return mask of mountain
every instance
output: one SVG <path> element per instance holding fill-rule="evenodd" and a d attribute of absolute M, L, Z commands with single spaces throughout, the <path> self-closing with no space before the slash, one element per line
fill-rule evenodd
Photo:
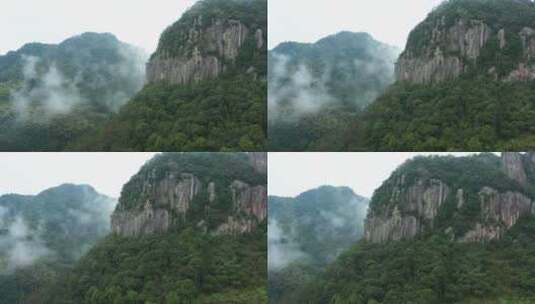
<path fill-rule="evenodd" d="M 268 262 L 269 276 L 269 295 L 270 303 L 295 303 L 299 302 L 296 297 L 308 281 L 330 263 L 334 261 L 338 255 L 364 236 L 364 221 L 369 200 L 356 194 L 350 188 L 342 187 L 323 186 L 316 189 L 307 191 L 294 198 L 287 198 L 272 196 L 268 198 L 269 221 L 268 228 L 268 238 L 269 258 Z"/>
<path fill-rule="evenodd" d="M 85 33 L 70 38 L 56 45 L 52 44 L 31 43 L 0 57 L 0 125 L 2 130 L 0 134 L 0 149 L 10 151 L 50 151 L 65 150 L 83 135 L 94 132 L 97 126 L 103 123 L 141 89 L 145 80 L 144 64 L 146 57 L 141 50 L 120 41 L 111 34 Z"/>
<path fill-rule="evenodd" d="M 267 209 L 266 170 L 256 165 L 268 156 L 264 153 L 160 153 L 149 161 L 124 185 L 119 202 L 111 217 L 111 226 L 113 233 L 90 250 L 64 279 L 51 285 L 42 303 L 112 303 L 116 302 L 147 303 L 267 303 L 267 297 L 265 288 L 267 272 L 266 226 Z"/>
<path fill-rule="evenodd" d="M 31 299 L 39 298 L 44 287 L 52 279 L 60 276 L 67 269 L 72 267 L 89 249 L 110 232 L 110 216 L 116 204 L 115 200 L 98 193 L 90 186 L 65 184 L 60 186 L 46 190 L 34 196 L 26 196 L 14 194 L 0 196 L 0 295 L 0 303 L 34 303 Z"/>
<path fill-rule="evenodd" d="M 277 150 L 326 150 L 339 149 L 340 143 L 345 142 L 338 135 L 348 132 L 348 123 L 340 123 L 353 118 L 385 90 L 394 80 L 394 61 L 399 52 L 396 48 L 375 40 L 367 33 L 340 32 L 340 33 L 326 37 L 312 44 L 308 43 L 285 42 L 270 51 L 268 59 L 269 73 L 269 131 L 270 147 Z"/>
<path fill-rule="evenodd" d="M 410 239 L 422 234 L 439 231 L 454 240 L 465 241 L 487 241 L 500 238 L 524 216 L 535 215 L 535 206 L 532 202 L 533 190 L 535 183 L 534 176 L 528 174 L 535 172 L 535 164 L 532 160 L 533 154 L 529 153 L 525 155 L 507 152 L 499 159 L 493 155 L 482 155 L 464 158 L 419 158 L 403 165 L 377 190 L 371 203 L 366 223 L 366 240 L 373 242 L 382 242 L 390 240 Z"/>
<path fill-rule="evenodd" d="M 353 123 L 359 128 L 348 141 L 348 148 L 381 151 L 442 151 L 446 150 L 479 151 L 496 151 L 525 150 L 533 146 L 532 114 L 534 110 L 530 101 L 533 93 L 533 83 L 535 79 L 535 22 L 535 4 L 531 1 L 501 0 L 450 0 L 444 2 L 430 13 L 409 35 L 406 47 L 396 63 L 396 83 L 372 104 L 358 122 Z"/>
<path fill-rule="evenodd" d="M 162 33 L 158 47 L 147 64 L 147 85 L 114 118 L 97 133 L 80 142 L 80 149 L 100 150 L 171 151 L 227 151 L 231 150 L 252 151 L 263 150 L 266 133 L 266 112 L 267 0 L 203 0 L 198 2 L 177 21 Z"/>
<path fill-rule="evenodd" d="M 524 154 L 508 152 L 499 157 L 489 153 L 464 157 L 442 156 L 417 157 L 401 165 L 375 192 L 371 201 L 365 225 L 365 239 L 357 243 L 347 251 L 302 290 L 300 301 L 308 303 L 532 303 L 535 298 L 532 268 L 535 264 L 533 257 L 535 234 L 534 154 L 530 152 Z"/>

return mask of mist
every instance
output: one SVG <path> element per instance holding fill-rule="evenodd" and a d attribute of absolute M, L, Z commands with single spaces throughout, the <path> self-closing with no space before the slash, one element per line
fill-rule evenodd
<path fill-rule="evenodd" d="M 9 274 L 18 269 L 30 266 L 41 260 L 52 261 L 76 261 L 86 253 L 100 239 L 108 235 L 111 230 L 111 217 L 118 200 L 96 194 L 85 187 L 82 191 L 81 201 L 71 198 L 69 193 L 65 192 L 65 197 L 60 199 L 61 193 L 47 190 L 34 197 L 28 196 L 24 198 L 28 200 L 19 200 L 16 195 L 0 197 L 1 201 L 4 206 L 0 206 L 0 274 Z"/>
<path fill-rule="evenodd" d="M 311 265 L 316 267 L 332 262 L 341 253 L 362 238 L 364 234 L 364 222 L 368 208 L 368 199 L 356 195 L 348 188 L 339 188 L 327 186 L 322 187 L 305 192 L 294 198 L 279 198 L 271 196 L 269 201 L 270 213 L 270 218 L 268 222 L 268 270 L 273 271 L 281 270 L 295 263 Z"/>
<path fill-rule="evenodd" d="M 142 89 L 145 82 L 145 64 L 148 57 L 141 50 L 125 45 L 118 45 L 115 51 L 120 58 L 115 62 L 108 62 L 104 59 L 98 60 L 93 57 L 92 50 L 82 50 L 75 56 L 70 56 L 69 61 L 63 61 L 61 57 L 57 59 L 44 58 L 36 56 L 22 55 L 22 79 L 19 85 L 11 89 L 10 99 L 13 110 L 19 120 L 46 121 L 58 115 L 68 114 L 75 110 L 82 110 L 86 107 L 91 106 L 107 112 L 117 112 L 137 92 Z"/>
<path fill-rule="evenodd" d="M 329 79 L 329 71 L 324 72 L 320 77 L 314 77 L 308 67 L 304 64 L 300 64 L 292 70 L 290 66 L 290 57 L 273 52 L 269 58 L 272 62 L 270 64 L 268 90 L 268 116 L 270 120 L 276 120 L 284 117 L 284 108 L 290 107 L 293 111 L 291 117 L 286 116 L 285 119 L 291 119 L 298 118 L 305 114 L 315 113 L 323 106 L 336 100 L 327 91 L 326 84 Z"/>
<path fill-rule="evenodd" d="M 276 220 L 268 220 L 268 269 L 271 271 L 276 271 L 281 269 L 293 262 L 308 258 L 307 254 L 300 249 L 300 245 L 294 238 L 294 234 L 292 231 L 284 233 Z"/>
<path fill-rule="evenodd" d="M 351 33 L 343 32 L 323 39 L 314 44 L 297 44 L 285 43 L 271 51 L 269 57 L 268 108 L 269 118 L 271 122 L 279 120 L 290 121 L 298 119 L 310 114 L 315 114 L 332 106 L 346 106 L 363 109 L 382 94 L 387 86 L 393 83 L 395 79 L 394 75 L 395 63 L 400 50 L 380 43 L 362 33 Z"/>
<path fill-rule="evenodd" d="M 41 237 L 42 233 L 42 229 L 39 227 L 36 229 L 30 229 L 25 221 L 22 217 L 17 216 L 14 221 L 3 230 L 5 232 L 0 237 L 0 252 L 5 254 L 4 266 L 0 265 L 0 273 L 5 272 L 9 273 L 20 267 L 28 266 L 32 264 L 40 258 L 48 256 L 52 254 L 52 251 L 48 249 Z M 4 226 L 4 219 L 0 220 L 0 225 Z"/>

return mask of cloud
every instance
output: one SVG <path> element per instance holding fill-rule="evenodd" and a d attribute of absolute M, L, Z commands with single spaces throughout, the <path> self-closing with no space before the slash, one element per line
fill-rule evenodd
<path fill-rule="evenodd" d="M 275 220 L 268 220 L 268 268 L 270 271 L 275 270 L 279 270 L 285 267 L 291 263 L 308 257 L 300 248 L 300 244 L 296 242 L 291 233 L 284 234 L 277 221 Z"/>
<path fill-rule="evenodd" d="M 37 229 L 37 231 L 30 229 L 23 218 L 19 216 L 15 218 L 13 222 L 3 231 L 7 231 L 0 236 L 0 252 L 4 254 L 5 262 L 6 266 L 5 269 L 0 269 L 0 272 L 11 272 L 17 268 L 31 265 L 40 258 L 52 255 L 52 251 L 48 249 L 41 237 L 41 229 Z"/>
<path fill-rule="evenodd" d="M 329 72 L 324 73 L 319 77 L 314 77 L 307 66 L 303 64 L 298 64 L 294 70 L 290 70 L 289 63 L 290 60 L 288 56 L 272 52 L 269 60 L 272 60 L 269 78 L 268 93 L 268 108 L 270 120 L 282 118 L 284 108 L 290 106 L 295 116 L 299 117 L 305 114 L 314 113 L 318 111 L 322 106 L 335 100 L 328 92 L 326 86 L 328 79 Z M 292 115 L 291 119 L 295 118 Z"/>
<path fill-rule="evenodd" d="M 98 59 L 96 63 L 88 64 L 88 60 L 96 61 L 92 54 L 82 52 L 68 62 L 46 59 L 35 56 L 22 55 L 22 73 L 23 79 L 20 86 L 11 90 L 11 97 L 12 107 L 18 119 L 24 121 L 28 120 L 45 121 L 57 115 L 70 113 L 78 106 L 84 104 L 97 104 L 111 112 L 116 112 L 137 92 L 142 88 L 145 82 L 145 64 L 148 58 L 142 50 L 126 45 L 118 45 L 116 51 L 118 59 L 112 63 L 107 62 L 103 59 Z M 66 75 L 65 71 L 76 71 L 74 75 Z M 66 63 L 69 67 L 65 68 Z"/>

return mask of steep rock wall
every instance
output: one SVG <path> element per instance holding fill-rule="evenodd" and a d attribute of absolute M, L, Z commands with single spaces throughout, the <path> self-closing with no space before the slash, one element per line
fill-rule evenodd
<path fill-rule="evenodd" d="M 244 43 L 250 38 L 255 40 L 257 49 L 264 47 L 265 34 L 262 29 L 250 29 L 238 20 L 222 19 L 204 20 L 202 16 L 197 16 L 188 31 L 177 34 L 187 36 L 183 44 L 174 46 L 179 50 L 178 55 L 171 55 L 164 51 L 159 51 L 155 54 L 147 65 L 147 79 L 148 83 L 163 82 L 174 84 L 185 84 L 194 83 L 204 80 L 216 78 L 235 62 Z"/>
<path fill-rule="evenodd" d="M 396 66 L 396 75 L 398 80 L 419 84 L 433 83 L 440 82 L 458 77 L 461 73 L 465 71 L 467 60 L 474 61 L 479 57 L 481 50 L 491 36 L 491 30 L 489 26 L 482 22 L 477 20 L 458 20 L 452 28 L 445 28 L 445 19 L 436 22 L 431 34 L 431 38 L 421 55 L 416 56 L 410 51 L 405 51 L 400 57 Z"/>
<path fill-rule="evenodd" d="M 491 187 L 485 186 L 471 196 L 468 190 L 461 188 L 456 189 L 440 180 L 431 178 L 420 178 L 408 183 L 407 178 L 403 173 L 388 180 L 390 192 L 388 202 L 375 202 L 378 206 L 372 206 L 365 223 L 365 239 L 371 242 L 380 243 L 405 239 L 412 239 L 421 233 L 434 231 L 437 216 L 442 212 L 446 212 L 441 208 L 444 203 L 451 204 L 448 211 L 457 214 L 462 212 L 467 203 L 478 205 L 479 214 L 473 217 L 473 222 L 467 223 L 471 228 L 457 233 L 453 227 L 453 216 L 450 212 L 446 227 L 443 221 L 440 227 L 441 231 L 449 235 L 455 240 L 468 242 L 477 241 L 487 241 L 501 238 L 507 230 L 514 226 L 522 216 L 531 214 L 535 216 L 535 202 L 524 193 L 517 190 L 499 191 Z M 526 174 L 525 161 L 535 165 L 535 155 L 531 153 L 524 154 L 516 153 L 502 153 L 502 171 L 511 179 L 526 187 L 530 184 Z"/>
<path fill-rule="evenodd" d="M 195 197 L 206 191 L 209 202 L 215 202 L 218 198 L 218 186 L 214 181 L 203 185 L 194 174 L 185 173 L 178 175 L 169 173 L 165 178 L 157 181 L 150 178 L 143 184 L 142 198 L 147 198 L 142 208 L 137 208 L 125 210 L 117 209 L 112 216 L 112 231 L 116 233 L 127 237 L 167 232 L 175 223 L 188 221 L 187 214 Z M 253 231 L 267 216 L 267 189 L 265 185 L 251 186 L 241 181 L 236 180 L 229 187 L 232 194 L 233 209 L 226 222 L 220 224 L 215 231 L 219 234 L 239 234 Z M 198 227 L 204 227 L 204 220 L 197 223 Z"/>
<path fill-rule="evenodd" d="M 445 18 L 436 21 L 432 29 L 424 35 L 431 38 L 422 45 L 410 45 L 400 57 L 396 65 L 396 76 L 398 81 L 420 84 L 438 83 L 456 78 L 473 66 L 477 64 L 483 48 L 493 41 L 497 41 L 500 51 L 507 46 L 507 36 L 514 34 L 522 38 L 523 58 L 517 63 L 517 68 L 512 70 L 503 80 L 508 81 L 523 81 L 535 79 L 535 66 L 532 61 L 535 56 L 535 30 L 528 27 L 523 28 L 519 33 L 512 33 L 503 28 L 496 30 L 481 20 L 470 20 L 458 19 L 453 26 L 447 27 Z M 491 75 L 495 73 L 495 67 L 491 67 L 488 71 Z M 414 49 L 418 49 L 418 55 L 414 54 Z"/>
<path fill-rule="evenodd" d="M 439 180 L 433 179 L 426 180 L 422 179 L 418 180 L 412 185 L 405 184 L 406 175 L 400 175 L 395 182 L 388 206 L 394 206 L 385 209 L 384 212 L 377 214 L 372 212 L 369 214 L 365 224 L 365 237 L 368 241 L 377 242 L 383 242 L 389 240 L 409 239 L 413 237 L 424 229 L 424 224 L 432 226 L 434 219 L 438 213 L 439 208 L 446 200 L 450 194 L 450 189 L 446 184 Z"/>

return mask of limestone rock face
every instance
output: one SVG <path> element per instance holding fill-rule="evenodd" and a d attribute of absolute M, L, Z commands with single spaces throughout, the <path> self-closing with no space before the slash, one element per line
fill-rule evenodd
<path fill-rule="evenodd" d="M 256 41 L 257 50 L 264 46 L 264 32 L 260 29 L 250 29 L 238 20 L 225 19 L 205 20 L 202 15 L 195 18 L 193 23 L 187 31 L 177 34 L 185 37 L 183 44 L 174 46 L 179 50 L 178 54 L 171 55 L 164 51 L 159 51 L 155 54 L 147 65 L 147 79 L 148 83 L 163 82 L 174 84 L 187 84 L 194 83 L 204 80 L 216 78 L 230 66 L 234 63 L 239 54 L 242 47 L 246 41 L 250 37 Z"/>
<path fill-rule="evenodd" d="M 474 193 L 462 188 L 456 189 L 440 180 L 435 178 L 424 178 L 429 174 L 424 172 L 420 178 L 411 177 L 411 183 L 407 182 L 408 178 L 403 173 L 392 177 L 385 182 L 388 195 L 381 195 L 384 201 L 386 196 L 388 201 L 374 202 L 380 206 L 371 206 L 365 225 L 365 237 L 368 241 L 378 243 L 407 239 L 411 239 L 421 233 L 434 231 L 435 227 L 449 235 L 452 239 L 464 242 L 485 241 L 501 238 L 522 217 L 530 214 L 535 215 L 535 202 L 521 189 L 528 186 L 529 182 L 526 173 L 526 166 L 535 166 L 535 153 L 520 154 L 520 153 L 502 153 L 502 169 L 506 176 L 520 184 L 522 188 L 516 188 L 506 191 L 500 191 L 488 186 L 482 186 L 478 192 Z M 478 205 L 479 214 L 471 217 L 472 222 L 468 223 L 469 229 L 454 229 L 455 225 L 452 214 L 462 214 L 463 210 L 467 204 Z M 445 203 L 449 219 L 442 217 L 440 224 L 436 227 L 436 219 L 440 212 L 445 212 L 441 208 Z"/>
<path fill-rule="evenodd" d="M 424 36 L 431 37 L 421 45 L 408 47 L 398 60 L 396 67 L 396 74 L 397 80 L 415 84 L 421 84 L 438 83 L 456 78 L 468 70 L 470 66 L 476 64 L 483 48 L 495 37 L 500 50 L 506 48 L 508 35 L 519 35 L 522 41 L 524 58 L 517 64 L 517 68 L 511 71 L 503 80 L 508 81 L 526 81 L 535 79 L 535 66 L 531 63 L 535 55 L 535 30 L 528 27 L 523 28 L 519 33 L 512 33 L 503 28 L 495 30 L 482 21 L 458 19 L 454 25 L 448 28 L 444 18 L 436 21 L 434 27 Z M 417 55 L 413 54 L 415 48 L 420 50 Z M 494 74 L 495 68 L 491 68 L 489 72 Z"/>
<path fill-rule="evenodd" d="M 152 179 L 153 175 L 144 183 L 141 198 L 146 199 L 143 208 L 136 208 L 125 210 L 117 208 L 112 217 L 112 229 L 114 233 L 128 237 L 167 232 L 175 223 L 187 221 L 187 212 L 191 207 L 195 197 L 205 192 L 210 203 L 216 202 L 218 198 L 218 185 L 214 182 L 203 184 L 194 174 L 184 173 L 177 175 L 170 173 L 164 178 L 157 181 Z M 220 224 L 214 231 L 218 234 L 238 234 L 252 232 L 267 216 L 267 189 L 265 185 L 252 186 L 237 179 L 228 187 L 232 197 L 233 207 L 226 221 Z M 199 227 L 205 227 L 205 223 L 197 223 Z"/>
<path fill-rule="evenodd" d="M 444 18 L 436 23 L 431 33 L 431 40 L 421 56 L 416 56 L 410 51 L 405 51 L 400 57 L 396 66 L 396 75 L 398 80 L 418 84 L 435 83 L 440 82 L 458 77 L 465 69 L 467 60 L 474 61 L 479 57 L 481 50 L 491 36 L 491 30 L 489 26 L 482 22 L 477 20 L 458 20 L 454 26 L 450 28 L 446 28 Z"/>
<path fill-rule="evenodd" d="M 446 200 L 450 194 L 450 188 L 440 180 L 432 179 L 427 180 L 423 179 L 418 180 L 412 185 L 405 185 L 405 176 L 401 175 L 397 180 L 392 192 L 389 204 L 393 208 L 387 208 L 384 213 L 380 214 L 370 213 L 365 224 L 365 236 L 368 241 L 377 242 L 384 242 L 388 240 L 410 239 L 423 230 L 422 221 L 432 225 L 440 207 Z"/>
<path fill-rule="evenodd" d="M 112 231 L 117 234 L 127 237 L 157 233 L 161 233 L 165 232 L 169 229 L 170 221 L 169 213 L 166 209 L 154 208 L 148 201 L 142 210 L 135 212 L 125 211 L 127 212 L 115 212 L 112 216 Z"/>

